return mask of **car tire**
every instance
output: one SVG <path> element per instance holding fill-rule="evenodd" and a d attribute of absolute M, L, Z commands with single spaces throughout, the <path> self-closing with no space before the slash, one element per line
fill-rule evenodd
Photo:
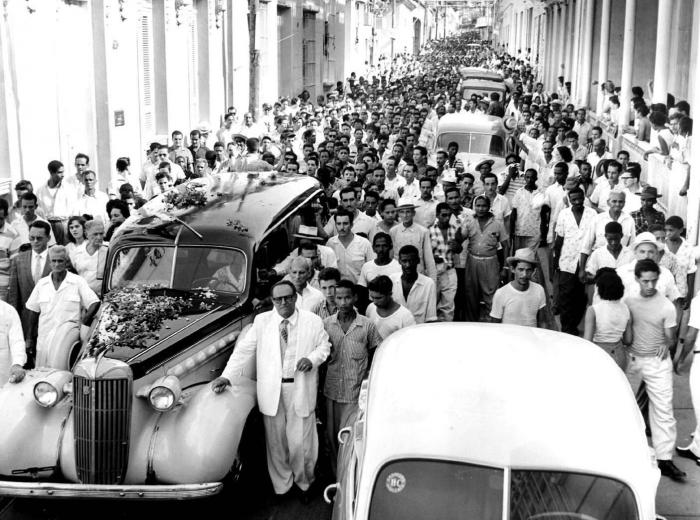
<path fill-rule="evenodd" d="M 256 507 L 263 498 L 271 492 L 272 487 L 267 470 L 264 427 L 261 414 L 256 407 L 250 413 L 246 421 L 243 431 L 237 454 L 232 464 L 229 472 L 223 480 L 224 487 L 220 495 L 225 503 L 235 503 L 243 507 Z"/>

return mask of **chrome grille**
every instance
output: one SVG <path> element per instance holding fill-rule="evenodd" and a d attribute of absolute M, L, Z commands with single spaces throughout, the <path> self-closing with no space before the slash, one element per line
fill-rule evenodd
<path fill-rule="evenodd" d="M 80 481 L 85 484 L 117 484 L 122 483 L 126 472 L 128 459 L 132 393 L 130 379 L 90 379 L 74 375 L 73 382 L 75 446 L 77 471 Z"/>

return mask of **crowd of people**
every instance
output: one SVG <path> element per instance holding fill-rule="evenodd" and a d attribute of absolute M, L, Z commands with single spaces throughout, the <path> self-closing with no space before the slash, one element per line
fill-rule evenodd
<path fill-rule="evenodd" d="M 642 167 L 623 149 L 613 155 L 601 127 L 590 122 L 585 107 L 574 107 L 564 77 L 555 92 L 545 90 L 534 63 L 485 46 L 474 52 L 459 37 L 429 43 L 420 56 L 398 55 L 367 78 L 354 75 L 314 101 L 306 90 L 297 97 L 264 104 L 259 118 L 230 106 L 216 132 L 205 121 L 189 132 L 173 130 L 170 143 L 151 143 L 141 166 L 133 168 L 129 157 L 118 158 L 110 184 L 101 192 L 87 154 L 77 154 L 70 175 L 60 161 L 49 162 L 47 182 L 35 190 L 27 180 L 16 184 L 17 202 L 11 207 L 0 199 L 0 295 L 10 350 L 3 380 L 20 381 L 27 363 L 41 365 L 57 325 L 68 320 L 89 324 L 99 302 L 107 246 L 116 228 L 148 200 L 187 180 L 238 172 L 273 171 L 280 175 L 303 174 L 317 179 L 323 192 L 299 227 L 294 252 L 266 273 L 275 281 L 270 296 L 274 310 L 258 315 L 251 330 L 240 340 L 224 373 L 211 384 L 220 393 L 243 371 L 246 356 L 257 355 L 259 406 L 265 420 L 269 471 L 277 495 L 287 494 L 295 483 L 307 498 L 319 448 L 314 411 L 319 410 L 332 460 L 337 452 L 337 435 L 354 410 L 376 347 L 393 332 L 413 324 L 440 321 L 481 321 L 556 329 L 586 338 L 611 355 L 641 399 L 646 395 L 651 438 L 662 474 L 680 481 L 686 476 L 672 461 L 677 434 L 672 402 L 674 373 L 687 369 L 700 323 L 700 303 L 693 298 L 697 251 L 684 239 L 684 219 L 661 212 L 658 189 L 642 182 Z M 467 171 L 457 141 L 435 150 L 435 129 L 444 114 L 482 115 L 514 120 L 505 170 L 493 172 L 494 160 L 486 158 Z M 647 105 L 643 91 L 636 90 L 628 127 L 655 143 L 652 152 L 687 165 L 691 124 L 687 102 Z M 482 66 L 502 73 L 507 95 L 461 97 L 461 66 Z M 700 434 L 697 430 L 693 445 L 675 448 L 679 455 L 700 462 Z M 606 99 L 606 114 L 619 109 L 613 91 Z"/>

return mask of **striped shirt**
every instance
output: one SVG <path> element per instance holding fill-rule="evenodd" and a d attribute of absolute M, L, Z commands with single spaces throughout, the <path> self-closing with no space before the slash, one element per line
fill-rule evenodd
<path fill-rule="evenodd" d="M 374 324 L 364 316 L 357 314 L 347 331 L 343 331 L 337 313 L 323 320 L 324 326 L 329 336 L 331 344 L 331 351 L 328 362 L 324 388 L 324 395 L 328 398 L 341 403 L 355 403 L 358 399 L 362 380 L 366 377 L 369 367 L 369 350 L 375 348 L 383 341 Z"/>
<path fill-rule="evenodd" d="M 334 305 L 331 307 L 328 302 L 325 298 L 324 300 L 315 306 L 311 311 L 322 319 L 328 318 L 337 312 L 337 307 Z"/>
<path fill-rule="evenodd" d="M 430 236 L 433 255 L 437 263 L 445 263 L 446 268 L 450 268 L 454 267 L 453 252 L 449 246 L 449 241 L 456 241 L 456 234 L 459 228 L 458 224 L 452 222 L 448 223 L 447 232 L 447 241 L 439 227 L 437 219 L 436 219 L 435 223 L 431 226 L 428 229 Z"/>

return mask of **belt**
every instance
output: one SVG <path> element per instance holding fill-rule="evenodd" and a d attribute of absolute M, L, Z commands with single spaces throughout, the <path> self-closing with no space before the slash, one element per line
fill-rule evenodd
<path fill-rule="evenodd" d="M 50 222 L 60 222 L 67 221 L 68 219 L 68 217 L 49 217 L 46 219 Z"/>
<path fill-rule="evenodd" d="M 497 255 L 487 256 L 475 255 L 470 253 L 469 256 L 472 258 L 479 260 L 486 260 L 494 258 L 497 258 Z"/>
<path fill-rule="evenodd" d="M 282 378 L 281 382 L 284 383 L 294 383 L 294 378 Z"/>
<path fill-rule="evenodd" d="M 692 353 L 696 354 L 700 354 L 700 350 L 696 350 Z"/>

